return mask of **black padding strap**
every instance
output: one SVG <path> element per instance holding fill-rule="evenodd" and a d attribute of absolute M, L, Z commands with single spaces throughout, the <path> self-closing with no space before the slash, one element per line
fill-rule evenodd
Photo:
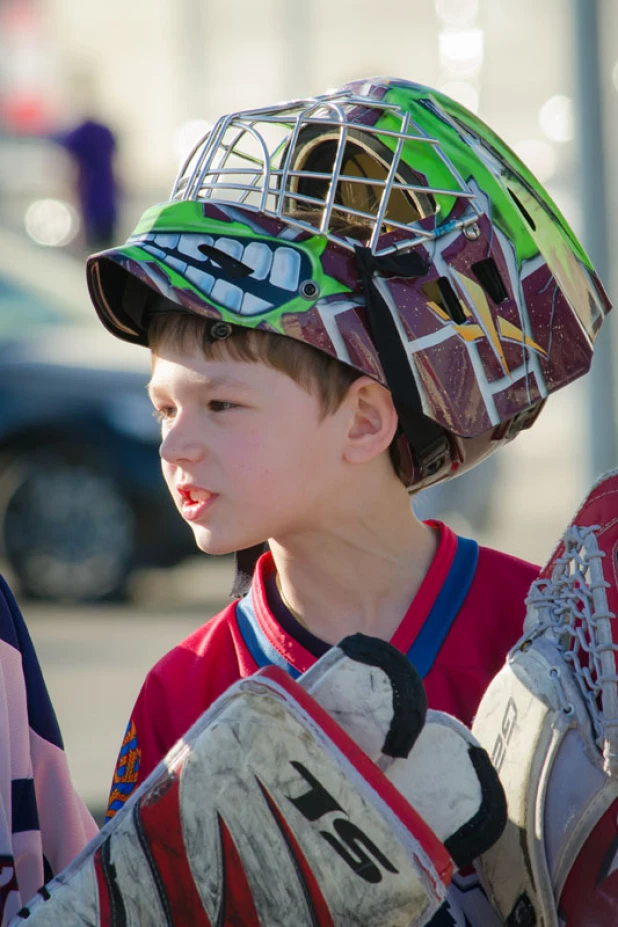
<path fill-rule="evenodd" d="M 409 754 L 424 725 L 427 708 L 427 700 L 424 685 L 417 671 L 404 654 L 385 641 L 360 633 L 344 637 L 337 645 L 348 657 L 354 661 L 379 668 L 388 676 L 393 691 L 393 717 L 381 751 L 388 756 L 406 758 Z"/>
<path fill-rule="evenodd" d="M 491 848 L 503 833 L 507 822 L 507 805 L 504 790 L 497 773 L 485 750 L 472 744 L 469 748 L 470 760 L 476 772 L 481 789 L 481 804 L 476 814 L 466 824 L 443 842 L 459 870 L 471 864 L 473 860 Z"/>
<path fill-rule="evenodd" d="M 424 275 L 428 269 L 416 251 L 410 251 L 405 254 L 376 257 L 368 247 L 357 246 L 355 250 L 357 265 L 364 292 L 368 321 L 372 338 L 379 356 L 401 425 L 410 444 L 417 465 L 423 477 L 437 473 L 449 457 L 449 441 L 444 429 L 424 414 L 420 394 L 412 370 L 410 361 L 391 312 L 375 282 L 375 275 L 391 274 L 404 279 Z"/>

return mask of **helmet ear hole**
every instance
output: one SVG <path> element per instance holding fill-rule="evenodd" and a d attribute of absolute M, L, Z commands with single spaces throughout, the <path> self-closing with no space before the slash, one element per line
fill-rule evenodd
<path fill-rule="evenodd" d="M 471 265 L 471 269 L 481 285 L 493 301 L 497 305 L 508 299 L 509 295 L 501 276 L 498 268 L 493 258 L 486 258 Z"/>
<path fill-rule="evenodd" d="M 467 320 L 461 304 L 447 277 L 441 277 L 436 280 L 421 285 L 421 289 L 430 302 L 434 305 L 445 318 L 449 319 L 458 325 L 464 324 Z"/>

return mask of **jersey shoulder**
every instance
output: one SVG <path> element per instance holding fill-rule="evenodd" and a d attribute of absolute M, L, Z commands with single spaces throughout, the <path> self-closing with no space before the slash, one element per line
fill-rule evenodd
<path fill-rule="evenodd" d="M 531 586 L 539 574 L 539 566 L 515 556 L 481 545 L 474 577 L 462 609 L 466 616 L 466 622 L 468 633 L 473 628 L 473 635 L 480 650 L 486 650 L 485 658 L 493 665 L 495 660 L 502 662 L 506 653 L 516 642 L 523 632 L 523 626 L 526 610 L 526 600 Z"/>
<path fill-rule="evenodd" d="M 538 575 L 539 568 L 532 563 L 487 547 L 479 547 L 478 557 L 469 589 L 432 668 L 425 681 L 430 706 L 453 714 L 465 723 L 470 724 L 487 685 L 502 666 L 509 651 L 521 637 L 526 610 L 526 598 L 531 585 Z"/>
<path fill-rule="evenodd" d="M 232 603 L 170 650 L 148 672 L 133 709 L 119 758 L 115 778 L 115 786 L 123 779 L 126 764 L 124 755 L 130 747 L 136 756 L 133 779 L 118 800 L 124 802 L 134 787 L 139 784 L 176 742 L 227 688 L 240 678 L 255 671 L 243 651 L 235 619 L 235 603 Z"/>
<path fill-rule="evenodd" d="M 540 567 L 533 563 L 502 551 L 489 547 L 479 546 L 479 553 L 475 579 L 487 584 L 493 589 L 499 590 L 505 582 L 508 588 L 519 588 L 524 586 L 528 588 L 539 575 Z"/>
<path fill-rule="evenodd" d="M 216 685 L 217 679 L 221 677 L 222 691 L 243 673 L 239 671 L 239 661 L 237 628 L 235 618 L 236 603 L 234 602 L 199 627 L 159 659 L 147 675 L 146 683 L 156 682 L 172 693 L 181 688 L 186 697 L 187 691 L 203 692 L 205 687 L 215 690 L 221 687 Z"/>

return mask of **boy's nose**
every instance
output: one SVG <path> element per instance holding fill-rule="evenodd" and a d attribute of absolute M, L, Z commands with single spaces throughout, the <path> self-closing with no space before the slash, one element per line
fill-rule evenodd
<path fill-rule="evenodd" d="M 177 464 L 183 461 L 197 462 L 203 458 L 205 453 L 205 449 L 203 443 L 191 436 L 184 436 L 178 431 L 173 428 L 162 438 L 159 451 L 161 459 L 166 462 L 172 464 Z"/>

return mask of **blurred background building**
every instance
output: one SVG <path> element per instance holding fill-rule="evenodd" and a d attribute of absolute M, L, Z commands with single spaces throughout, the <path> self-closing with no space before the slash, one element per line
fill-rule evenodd
<path fill-rule="evenodd" d="M 611 295 L 618 293 L 614 217 L 618 196 L 614 164 L 618 156 L 618 4 L 607 0 L 380 0 L 215 0 L 0 0 L 0 399 L 6 408 L 14 401 L 3 392 L 17 368 L 44 383 L 70 381 L 45 408 L 44 417 L 68 438 L 38 447 L 43 428 L 35 418 L 24 442 L 26 411 L 17 407 L 8 426 L 0 409 L 0 529 L 7 571 L 25 595 L 51 599 L 109 599 L 134 594 L 133 620 L 152 620 L 155 599 L 162 630 L 145 648 L 141 631 L 126 633 L 120 645 L 109 633 L 112 612 L 54 611 L 24 606 L 40 645 L 82 791 L 97 805 L 114 763 L 100 731 L 87 743 L 98 759 L 85 762 L 85 724 L 67 708 L 75 688 L 76 627 L 83 627 L 97 671 L 90 676 L 117 742 L 133 698 L 149 664 L 191 626 L 199 624 L 227 591 L 228 566 L 196 558 L 162 574 L 144 571 L 185 557 L 191 547 L 174 540 L 178 556 L 143 550 L 136 536 L 145 511 L 158 511 L 161 482 L 147 499 L 141 487 L 121 486 L 98 450 L 112 433 L 117 451 L 139 468 L 139 453 L 153 454 L 156 437 L 147 423 L 136 384 L 147 377 L 147 360 L 95 329 L 83 279 L 83 258 L 89 250 L 130 233 L 144 206 L 167 198 L 176 171 L 193 144 L 220 113 L 315 94 L 362 75 L 390 74 L 440 88 L 476 112 L 507 140 L 548 189 L 589 250 Z M 602 334 L 603 350 L 593 376 L 553 397 L 533 430 L 467 477 L 418 497 L 422 515 L 443 515 L 460 531 L 531 560 L 544 560 L 595 475 L 617 464 L 613 358 L 616 320 L 611 318 Z M 60 415 L 71 394 L 105 392 L 110 363 L 125 367 L 123 391 L 109 404 Z M 95 189 L 114 202 L 101 233 L 89 227 L 84 189 L 86 171 L 95 171 Z M 23 529 L 6 555 L 6 526 L 39 524 L 44 499 L 72 499 L 46 514 L 47 534 L 37 548 L 31 528 Z M 112 699 L 104 695 L 104 669 L 126 664 L 129 639 L 135 656 Z M 91 498 L 96 482 L 105 502 L 78 521 L 75 486 Z M 130 575 L 103 555 L 111 546 L 136 568 Z M 87 333 L 67 351 L 66 319 Z M 106 426 L 99 444 L 84 434 L 86 419 Z M 82 385 L 84 368 L 108 371 L 97 384 Z M 105 627 L 108 647 L 92 643 L 97 620 Z M 47 585 L 28 583 L 28 573 L 39 576 L 44 565 Z M 64 658 L 57 651 L 63 633 L 72 643 Z M 82 443 L 67 435 L 77 421 Z M 99 576 L 107 575 L 107 586 L 96 588 Z M 40 451 L 33 470 L 31 448 Z"/>

